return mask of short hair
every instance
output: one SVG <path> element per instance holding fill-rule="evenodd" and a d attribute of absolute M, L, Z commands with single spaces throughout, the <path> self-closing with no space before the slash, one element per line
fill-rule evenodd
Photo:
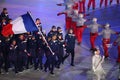
<path fill-rule="evenodd" d="M 56 36 L 58 35 L 54 34 L 53 33 L 52 37 L 56 37 L 54 36 L 58 37 Z"/>
<path fill-rule="evenodd" d="M 37 18 L 36 17 L 36 21 L 41 19 Z"/>
<path fill-rule="evenodd" d="M 73 28 L 70 28 L 68 31 L 69 34 L 71 29 L 73 32 Z"/>
<path fill-rule="evenodd" d="M 57 27 L 57 30 L 61 29 L 61 27 Z"/>
<path fill-rule="evenodd" d="M 53 24 L 52 29 L 56 29 L 56 25 L 55 27 Z"/>
<path fill-rule="evenodd" d="M 5 10 L 7 10 L 7 8 L 3 8 L 3 12 Z"/>
<path fill-rule="evenodd" d="M 8 21 L 12 20 L 11 17 Z"/>

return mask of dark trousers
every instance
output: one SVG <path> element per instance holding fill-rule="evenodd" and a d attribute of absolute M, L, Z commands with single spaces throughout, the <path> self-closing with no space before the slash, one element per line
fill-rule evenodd
<path fill-rule="evenodd" d="M 56 55 L 51 55 L 53 54 L 49 55 L 46 55 L 47 60 L 44 66 L 45 66 L 45 71 L 46 71 L 48 67 L 49 69 L 52 74 L 55 66 L 56 60 Z"/>
<path fill-rule="evenodd" d="M 42 70 L 43 68 L 43 62 L 42 62 L 44 54 L 45 53 L 43 49 L 40 49 L 38 52 L 38 56 L 37 54 L 38 58 L 37 56 L 37 62 L 36 69 L 39 68 Z"/>
<path fill-rule="evenodd" d="M 17 56 L 11 56 L 9 57 L 10 63 L 10 64 L 14 66 L 14 69 L 15 73 L 18 73 L 18 61 Z"/>
<path fill-rule="evenodd" d="M 23 71 L 25 66 L 26 69 L 27 67 L 27 63 L 28 57 L 26 53 L 24 52 L 19 52 L 18 60 L 19 64 L 18 62 L 18 67 L 19 71 Z"/>
<path fill-rule="evenodd" d="M 5 63 L 4 68 L 5 72 L 8 72 L 8 68 L 10 67 L 8 56 L 4 57 L 4 65 Z"/>
<path fill-rule="evenodd" d="M 36 53 L 35 49 L 30 49 L 28 50 L 30 54 L 30 56 L 28 56 L 27 63 L 27 69 L 29 69 L 29 65 L 33 65 L 32 64 L 34 65 L 34 69 L 37 65 L 36 58 Z"/>
<path fill-rule="evenodd" d="M 59 55 L 58 58 L 58 68 L 59 68 L 61 63 L 62 63 L 63 56 L 61 55 Z"/>
<path fill-rule="evenodd" d="M 26 66 L 27 69 L 29 69 L 29 65 L 31 64 L 32 66 L 32 57 L 30 56 L 28 56 Z"/>
<path fill-rule="evenodd" d="M 47 71 L 48 67 L 50 71 L 50 56 L 48 55 L 46 55 L 47 60 L 46 61 L 44 65 L 45 69 L 43 70 Z"/>
<path fill-rule="evenodd" d="M 56 67 L 59 68 L 60 68 L 60 66 L 63 60 L 63 54 L 58 54 L 57 57 L 58 58 Z"/>
<path fill-rule="evenodd" d="M 63 61 L 64 60 L 71 54 L 71 65 L 74 65 L 74 56 L 75 52 L 74 54 L 74 49 L 69 49 L 69 47 L 66 51 L 67 54 L 63 57 Z"/>
<path fill-rule="evenodd" d="M 4 62 L 4 60 L 2 56 L 0 56 L 0 74 L 1 72 L 2 66 Z"/>

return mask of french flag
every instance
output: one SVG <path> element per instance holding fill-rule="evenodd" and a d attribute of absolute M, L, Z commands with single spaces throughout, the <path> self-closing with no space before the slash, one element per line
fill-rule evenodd
<path fill-rule="evenodd" d="M 17 34 L 26 33 L 27 32 L 38 31 L 38 29 L 31 16 L 29 13 L 25 13 L 27 14 L 22 15 L 16 19 L 14 20 L 9 24 L 3 27 L 2 31 L 2 35 L 6 37 L 10 36 L 8 35 Z"/>

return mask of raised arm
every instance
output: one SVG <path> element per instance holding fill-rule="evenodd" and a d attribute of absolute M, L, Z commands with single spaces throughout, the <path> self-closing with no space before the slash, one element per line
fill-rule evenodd
<path fill-rule="evenodd" d="M 103 35 L 104 31 L 100 31 L 102 32 L 98 33 L 98 35 Z"/>
<path fill-rule="evenodd" d="M 115 31 L 111 30 L 111 34 L 117 34 L 118 36 L 119 33 Z"/>
<path fill-rule="evenodd" d="M 91 23 L 90 25 L 87 25 L 87 28 L 91 28 L 92 27 Z"/>
<path fill-rule="evenodd" d="M 66 15 L 67 14 L 66 11 L 64 11 L 59 13 L 56 15 L 59 16 L 61 15 L 64 14 Z"/>
<path fill-rule="evenodd" d="M 118 37 L 114 42 L 114 46 L 116 46 L 119 41 L 120 43 L 120 37 Z"/>
<path fill-rule="evenodd" d="M 104 28 L 105 25 L 98 24 L 98 27 L 103 28 Z"/>
<path fill-rule="evenodd" d="M 57 6 L 66 6 L 66 4 L 64 3 L 61 3 L 57 4 Z"/>

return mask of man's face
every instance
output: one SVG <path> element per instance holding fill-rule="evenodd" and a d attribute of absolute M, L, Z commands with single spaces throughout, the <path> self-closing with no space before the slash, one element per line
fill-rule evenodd
<path fill-rule="evenodd" d="M 97 18 L 93 18 L 92 22 L 93 20 L 93 22 L 97 22 Z"/>
<path fill-rule="evenodd" d="M 57 36 L 53 36 L 52 39 L 52 40 L 56 40 L 57 38 Z"/>
<path fill-rule="evenodd" d="M 83 18 L 84 17 L 83 14 L 79 14 L 79 18 Z"/>
<path fill-rule="evenodd" d="M 7 13 L 7 10 L 2 11 L 5 13 Z"/>
<path fill-rule="evenodd" d="M 35 40 L 35 37 L 32 37 L 32 40 Z"/>
<path fill-rule="evenodd" d="M 106 23 L 105 29 L 109 29 L 109 26 L 111 25 L 107 24 Z"/>
<path fill-rule="evenodd" d="M 36 23 L 39 24 L 41 23 L 40 20 L 37 20 Z"/>
<path fill-rule="evenodd" d="M 98 55 L 100 54 L 100 50 L 98 48 L 96 52 L 95 50 L 95 54 Z"/>
<path fill-rule="evenodd" d="M 11 21 L 13 20 L 9 20 L 9 23 L 13 22 Z"/>
<path fill-rule="evenodd" d="M 28 35 L 30 35 L 30 32 L 27 32 Z"/>
<path fill-rule="evenodd" d="M 3 23 L 7 21 L 5 20 L 4 18 L 2 21 Z"/>
<path fill-rule="evenodd" d="M 70 32 L 71 35 L 73 32 L 72 28 L 69 32 Z"/>
<path fill-rule="evenodd" d="M 19 38 L 21 39 L 19 40 L 24 40 L 24 36 L 22 35 L 21 34 Z"/>
<path fill-rule="evenodd" d="M 62 39 L 62 36 L 58 36 L 59 39 Z"/>
<path fill-rule="evenodd" d="M 53 28 L 52 31 L 57 31 L 56 28 Z"/>
<path fill-rule="evenodd" d="M 13 45 L 16 45 L 16 41 L 13 41 Z"/>
<path fill-rule="evenodd" d="M 58 32 L 62 32 L 62 29 L 59 29 Z"/>

